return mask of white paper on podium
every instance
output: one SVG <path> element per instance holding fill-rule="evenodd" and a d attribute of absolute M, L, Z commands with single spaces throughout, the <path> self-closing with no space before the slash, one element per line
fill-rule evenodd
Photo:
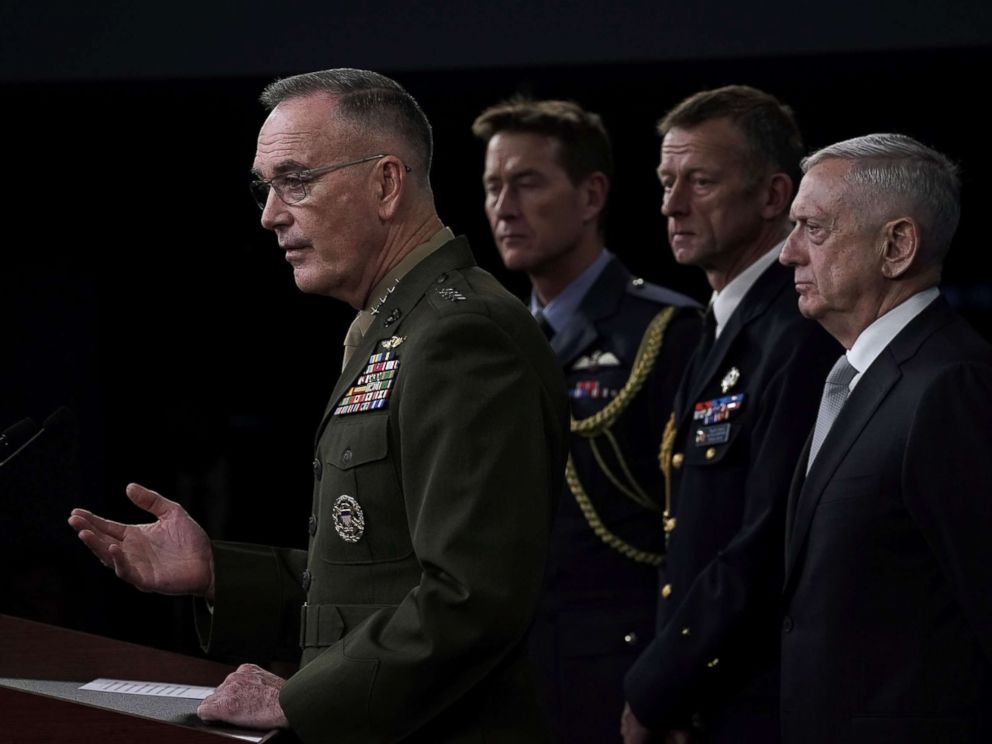
<path fill-rule="evenodd" d="M 154 682 L 132 681 L 100 678 L 79 687 L 78 689 L 127 694 L 196 699 L 204 699 L 214 692 L 215 688 L 198 686 L 182 685 Z"/>
<path fill-rule="evenodd" d="M 154 682 L 99 678 L 79 687 L 80 690 L 160 697 L 181 698 L 201 700 L 209 696 L 216 689 L 212 687 L 173 684 Z M 229 737 L 251 742 L 260 742 L 265 735 L 255 735 L 225 731 L 221 733 Z"/>

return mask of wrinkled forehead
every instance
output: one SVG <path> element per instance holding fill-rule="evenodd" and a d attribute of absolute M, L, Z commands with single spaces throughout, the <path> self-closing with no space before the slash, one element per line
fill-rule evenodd
<path fill-rule="evenodd" d="M 748 156 L 748 149 L 745 137 L 735 124 L 726 119 L 714 119 L 689 128 L 673 127 L 663 138 L 661 148 L 661 164 L 663 168 L 699 162 L 715 166 L 729 166 L 746 163 Z"/>
<path fill-rule="evenodd" d="M 852 189 L 852 184 L 848 178 L 853 164 L 849 160 L 831 158 L 822 161 L 811 167 L 801 180 L 797 194 L 797 200 L 801 198 L 805 201 L 816 200 L 822 202 L 836 203 L 844 199 Z"/>
<path fill-rule="evenodd" d="M 335 101 L 329 96 L 322 95 L 290 99 L 279 104 L 271 111 L 259 131 L 253 168 L 254 172 L 267 176 L 280 171 L 303 167 L 315 167 L 322 164 L 346 148 L 349 133 L 335 115 Z"/>

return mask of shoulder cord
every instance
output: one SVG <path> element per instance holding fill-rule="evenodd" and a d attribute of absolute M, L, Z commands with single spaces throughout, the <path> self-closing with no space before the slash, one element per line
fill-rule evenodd
<path fill-rule="evenodd" d="M 666 545 L 669 535 L 675 527 L 676 521 L 671 512 L 671 500 L 672 486 L 671 482 L 672 456 L 676 435 L 676 417 L 674 411 L 666 424 L 659 451 L 659 465 L 664 479 L 664 509 L 663 514 Z"/>
<path fill-rule="evenodd" d="M 646 330 L 632 366 L 630 377 L 614 399 L 600 410 L 585 419 L 571 419 L 571 432 L 590 440 L 591 447 L 598 463 L 611 482 L 626 495 L 642 506 L 650 501 L 633 479 L 609 430 L 640 390 L 656 362 L 661 346 L 665 331 L 675 311 L 675 307 L 669 307 L 654 317 Z M 636 562 L 657 566 L 662 562 L 662 555 L 637 549 L 608 530 L 597 513 L 580 480 L 570 453 L 566 467 L 566 482 L 590 528 L 605 544 Z M 628 478 L 637 491 L 638 498 L 628 489 L 622 486 L 617 478 L 606 467 L 592 438 L 604 433 L 612 445 Z"/>

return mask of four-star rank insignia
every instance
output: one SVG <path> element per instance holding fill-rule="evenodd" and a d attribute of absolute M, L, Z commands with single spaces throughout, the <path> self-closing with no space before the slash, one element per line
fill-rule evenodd
<path fill-rule="evenodd" d="M 467 298 L 459 291 L 451 287 L 443 287 L 436 290 L 437 293 L 440 298 L 450 302 L 456 302 L 465 301 Z"/>
<path fill-rule="evenodd" d="M 371 355 L 365 369 L 336 405 L 332 415 L 338 416 L 386 408 L 389 397 L 398 372 L 400 360 L 396 358 L 396 351 L 390 350 Z M 394 337 L 382 342 L 383 346 L 388 343 L 392 344 L 391 349 L 395 349 L 406 337 Z"/>

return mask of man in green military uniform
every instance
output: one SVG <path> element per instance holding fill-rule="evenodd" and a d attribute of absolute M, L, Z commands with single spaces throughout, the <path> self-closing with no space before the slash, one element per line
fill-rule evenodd
<path fill-rule="evenodd" d="M 525 307 L 476 266 L 466 242 L 444 228 L 435 211 L 428 177 L 431 154 L 430 126 L 414 100 L 394 81 L 369 71 L 333 70 L 276 81 L 261 96 L 270 113 L 259 135 L 254 170 L 263 226 L 275 232 L 300 290 L 340 298 L 360 310 L 346 338 L 344 367 L 317 433 L 309 552 L 211 541 L 179 505 L 133 483 L 128 497 L 158 518 L 152 524 L 126 527 L 75 509 L 69 522 L 102 561 L 140 589 L 203 596 L 197 624 L 208 650 L 268 655 L 296 637 L 303 647 L 302 668 L 286 681 L 250 664 L 240 667 L 200 708 L 201 718 L 263 728 L 288 727 L 305 742 L 431 741 L 537 741 L 545 738 L 522 644 L 539 595 L 550 525 L 564 467 L 567 412 L 562 382 L 551 353 Z"/>

